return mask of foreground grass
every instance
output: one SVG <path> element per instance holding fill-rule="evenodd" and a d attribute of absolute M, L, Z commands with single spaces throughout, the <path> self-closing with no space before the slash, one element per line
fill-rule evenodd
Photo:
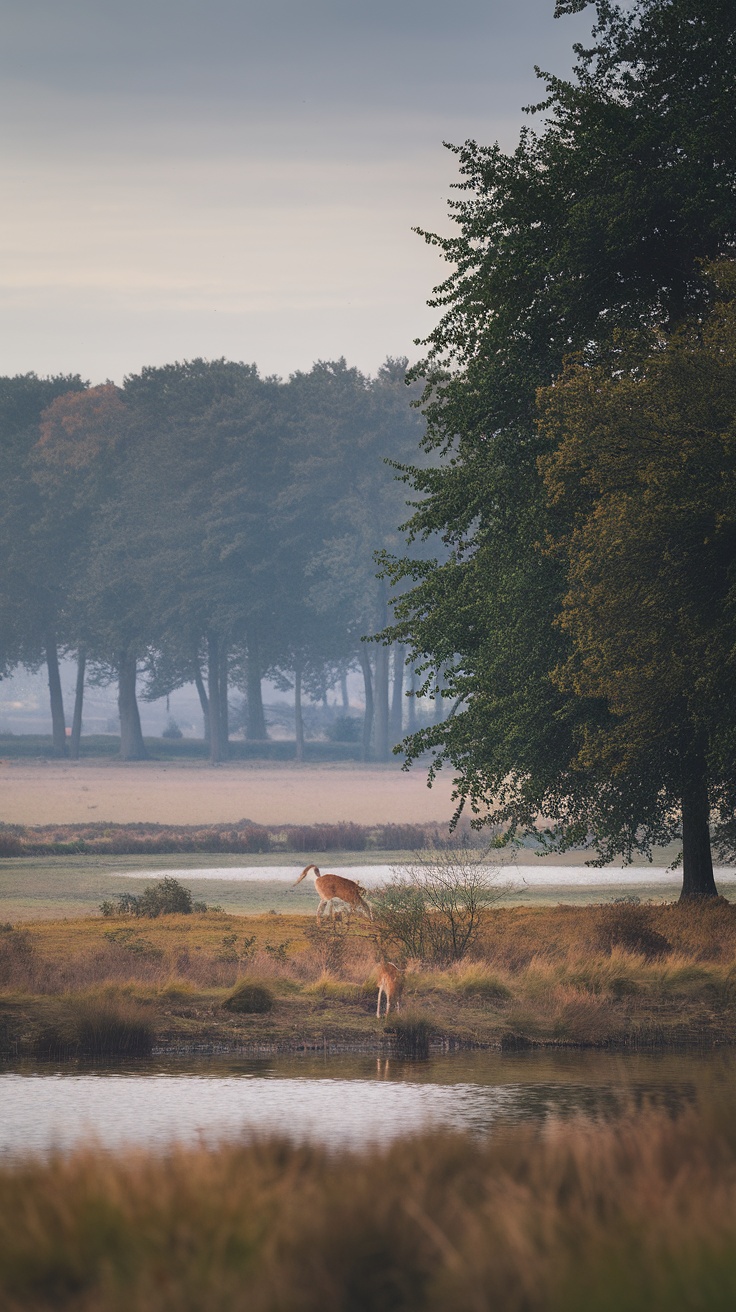
<path fill-rule="evenodd" d="M 111 1016 L 115 1004 L 129 1011 L 113 1024 L 150 1034 L 149 1044 L 168 1050 L 209 1047 L 264 1049 L 382 1047 L 395 1026 L 375 1019 L 376 948 L 370 923 L 361 917 L 319 927 L 303 915 L 246 917 L 211 912 L 201 915 L 44 921 L 27 926 L 0 928 L 0 1052 L 8 1056 L 81 1054 L 86 1048 L 73 1036 L 91 1032 L 94 1008 Z M 408 962 L 404 1011 L 435 1042 L 463 1045 L 577 1044 L 637 1048 L 736 1043 L 736 907 L 722 901 L 703 906 L 500 908 L 487 913 L 472 959 L 446 969 Z M 273 1005 L 258 1014 L 242 1013 L 227 1006 L 233 988 L 245 979 L 269 991 Z"/>
<path fill-rule="evenodd" d="M 4 1309 L 82 1309 L 86 1312 L 172 1312 L 207 1308 L 208 1312 L 471 1312 L 500 1307 L 506 1312 L 636 1312 L 732 1309 L 736 1301 L 736 1125 L 731 1098 L 720 1103 L 690 1110 L 676 1120 L 651 1110 L 608 1124 L 585 1122 L 512 1132 L 492 1141 L 433 1134 L 397 1142 L 387 1150 L 340 1154 L 278 1142 L 245 1143 L 213 1150 L 174 1148 L 159 1156 L 139 1152 L 113 1156 L 94 1150 L 0 1169 L 0 1266 Z"/>

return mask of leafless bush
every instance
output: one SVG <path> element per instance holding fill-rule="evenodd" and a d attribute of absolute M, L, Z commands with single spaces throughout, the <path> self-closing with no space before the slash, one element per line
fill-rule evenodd
<path fill-rule="evenodd" d="M 395 868 L 391 882 L 376 891 L 371 898 L 377 948 L 382 957 L 398 952 L 404 960 L 412 958 L 436 964 L 446 964 L 463 959 L 473 947 L 478 937 L 484 910 L 508 894 L 510 885 L 498 883 L 498 868 L 488 864 L 485 853 L 437 844 L 426 853 L 416 854 L 412 864 Z"/>

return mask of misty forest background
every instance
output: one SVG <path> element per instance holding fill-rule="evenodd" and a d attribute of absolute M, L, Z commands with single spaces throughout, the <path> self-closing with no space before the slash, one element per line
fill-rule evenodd
<path fill-rule="evenodd" d="M 140 371 L 122 384 L 90 387 L 78 377 L 39 378 L 34 375 L 0 378 L 0 549 L 5 564 L 0 595 L 2 670 L 47 667 L 55 753 L 79 754 L 85 683 L 116 685 L 122 757 L 131 760 L 146 756 L 137 696 L 156 700 L 194 683 L 200 700 L 204 736 L 213 762 L 225 759 L 234 730 L 255 744 L 269 738 L 261 690 L 265 676 L 294 699 L 297 760 L 304 756 L 304 702 L 326 705 L 328 691 L 336 690 L 323 724 L 332 739 L 350 741 L 365 759 L 387 760 L 393 744 L 417 727 L 416 698 L 404 695 L 415 682 L 402 643 L 365 643 L 362 638 L 384 630 L 390 618 L 386 579 L 377 578 L 376 552 L 396 550 L 409 493 L 388 460 L 415 462 L 425 423 L 413 403 L 422 389 L 406 384 L 406 360 L 388 360 L 373 379 L 339 361 L 319 364 L 286 380 L 260 377 L 254 364 L 198 360 Z M 58 660 L 63 653 L 77 660 L 77 690 L 71 718 L 63 702 Z M 364 716 L 350 711 L 347 678 L 352 671 L 362 678 Z"/>

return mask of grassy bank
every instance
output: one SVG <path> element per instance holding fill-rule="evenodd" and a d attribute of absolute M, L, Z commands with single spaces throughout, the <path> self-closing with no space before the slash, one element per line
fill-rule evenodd
<path fill-rule="evenodd" d="M 386 1151 L 330 1154 L 321 1149 L 271 1142 L 112 1156 L 89 1151 L 0 1169 L 0 1267 L 5 1309 L 83 1309 L 88 1312 L 177 1312 L 186 1309 L 259 1312 L 469 1312 L 494 1307 L 509 1312 L 645 1312 L 731 1309 L 736 1299 L 736 1133 L 732 1099 L 688 1111 L 677 1119 L 651 1110 L 608 1124 L 586 1122 L 517 1132 L 486 1142 L 458 1136 L 426 1135 L 396 1143 Z"/>
<path fill-rule="evenodd" d="M 309 917 L 277 915 L 243 918 L 219 912 L 144 920 L 119 917 L 42 922 L 0 930 L 0 1043 L 6 1055 L 44 1054 L 45 1034 L 67 1032 L 75 1014 L 122 999 L 147 1018 L 152 1044 L 170 1050 L 210 1046 L 253 1049 L 362 1046 L 379 1050 L 398 1041 L 393 1024 L 375 1021 L 375 944 L 370 923 L 362 918 L 317 927 Z M 722 901 L 706 906 L 608 906 L 496 909 L 487 911 L 472 958 L 447 968 L 409 961 L 403 1011 L 415 1025 L 421 1022 L 432 1041 L 469 1045 L 579 1044 L 642 1048 L 736 1042 L 736 908 Z M 233 1010 L 226 1005 L 235 986 L 243 979 L 268 990 L 273 1005 L 258 1013 Z"/>

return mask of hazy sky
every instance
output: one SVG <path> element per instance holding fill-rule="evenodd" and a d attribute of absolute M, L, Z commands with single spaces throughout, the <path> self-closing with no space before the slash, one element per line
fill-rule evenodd
<path fill-rule="evenodd" d="M 152 364 L 199 355 L 256 361 L 264 372 L 286 373 L 340 355 L 372 372 L 386 355 L 417 354 L 413 339 L 430 329 L 436 315 L 424 304 L 444 266 L 411 225 L 447 230 L 446 201 L 457 169 L 441 142 L 476 138 L 512 146 L 523 118 L 519 107 L 541 95 L 533 64 L 563 72 L 570 66 L 570 45 L 590 30 L 590 13 L 554 21 L 554 0 L 371 0 L 371 4 L 347 0 L 0 0 L 0 117 L 4 192 L 0 249 L 0 373 L 78 371 L 95 382 Z"/>

